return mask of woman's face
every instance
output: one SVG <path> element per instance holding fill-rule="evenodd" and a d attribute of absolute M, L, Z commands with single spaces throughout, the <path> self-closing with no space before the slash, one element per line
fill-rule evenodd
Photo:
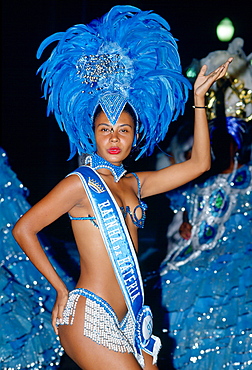
<path fill-rule="evenodd" d="M 135 130 L 134 123 L 133 119 L 130 114 L 124 111 L 121 114 L 116 124 L 112 125 L 107 117 L 103 111 L 101 111 L 96 118 L 94 123 L 95 127 L 95 135 L 97 151 L 97 154 L 105 159 L 110 162 L 116 165 L 120 165 L 125 158 L 129 155 L 131 150 L 134 137 Z"/>

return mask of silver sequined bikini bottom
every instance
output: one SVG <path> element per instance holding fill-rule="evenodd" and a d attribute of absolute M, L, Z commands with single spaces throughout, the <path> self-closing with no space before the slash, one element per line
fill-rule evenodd
<path fill-rule="evenodd" d="M 76 307 L 79 297 L 82 296 L 86 297 L 86 301 L 84 317 L 84 329 L 83 334 L 97 343 L 111 350 L 122 353 L 126 352 L 130 353 L 134 353 L 134 339 L 135 325 L 129 312 L 126 315 L 120 323 L 116 314 L 112 307 L 103 299 L 92 292 L 82 288 L 77 288 L 69 293 L 69 298 L 63 313 L 63 321 L 60 325 L 72 325 L 74 320 Z"/>

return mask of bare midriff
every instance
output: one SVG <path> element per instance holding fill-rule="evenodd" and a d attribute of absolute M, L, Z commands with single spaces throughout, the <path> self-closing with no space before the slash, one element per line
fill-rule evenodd
<path fill-rule="evenodd" d="M 120 322 L 123 319 L 127 311 L 127 309 L 123 295 L 118 283 L 109 257 L 100 233 L 99 229 L 95 227 L 92 223 L 87 220 L 79 221 L 75 220 L 71 222 L 80 257 L 80 276 L 76 286 L 78 288 L 84 288 L 96 294 L 108 302 L 114 310 Z M 132 224 L 131 229 L 132 240 L 137 242 L 137 230 Z"/>

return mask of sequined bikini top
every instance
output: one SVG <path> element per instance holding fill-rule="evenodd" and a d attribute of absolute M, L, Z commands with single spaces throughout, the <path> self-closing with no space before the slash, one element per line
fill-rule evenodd
<path fill-rule="evenodd" d="M 144 224 L 146 216 L 147 204 L 141 200 L 141 184 L 139 178 L 136 173 L 132 173 L 132 175 L 134 175 L 137 180 L 138 188 L 138 194 L 139 204 L 135 207 L 133 211 L 131 211 L 129 206 L 124 207 L 120 207 L 120 211 L 121 210 L 124 217 L 125 218 L 126 218 L 128 213 L 134 225 L 139 228 L 144 228 Z M 86 217 L 74 217 L 69 214 L 68 214 L 70 219 L 73 220 L 90 220 L 93 224 L 94 226 L 98 227 L 98 225 L 95 220 L 96 220 L 96 218 L 89 215 Z M 137 218 L 137 211 L 139 211 L 140 209 L 141 214 L 141 218 Z"/>

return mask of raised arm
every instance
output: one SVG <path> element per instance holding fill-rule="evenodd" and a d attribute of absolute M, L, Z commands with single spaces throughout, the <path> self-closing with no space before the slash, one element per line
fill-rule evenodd
<path fill-rule="evenodd" d="M 13 236 L 30 260 L 35 266 L 45 277 L 55 289 L 57 293 L 57 297 L 52 316 L 52 323 L 55 331 L 57 334 L 56 317 L 61 318 L 64 307 L 68 297 L 68 292 L 67 288 L 52 266 L 38 240 L 37 233 L 57 219 L 62 215 L 70 210 L 73 206 L 77 204 L 83 196 L 83 188 L 77 176 L 71 176 L 61 181 L 47 196 L 46 196 L 21 217 L 13 229 Z"/>
<path fill-rule="evenodd" d="M 175 164 L 159 171 L 143 172 L 138 174 L 140 178 L 142 186 L 142 197 L 145 197 L 171 190 L 180 186 L 194 179 L 199 176 L 210 168 L 211 159 L 210 152 L 210 145 L 208 123 L 205 108 L 205 95 L 213 83 L 224 76 L 228 70 L 228 65 L 232 62 L 233 58 L 229 58 L 224 64 L 208 75 L 206 75 L 207 67 L 206 65 L 202 66 L 194 85 L 194 108 L 195 112 L 194 125 L 194 142 L 192 150 L 191 158 L 183 163 Z"/>

